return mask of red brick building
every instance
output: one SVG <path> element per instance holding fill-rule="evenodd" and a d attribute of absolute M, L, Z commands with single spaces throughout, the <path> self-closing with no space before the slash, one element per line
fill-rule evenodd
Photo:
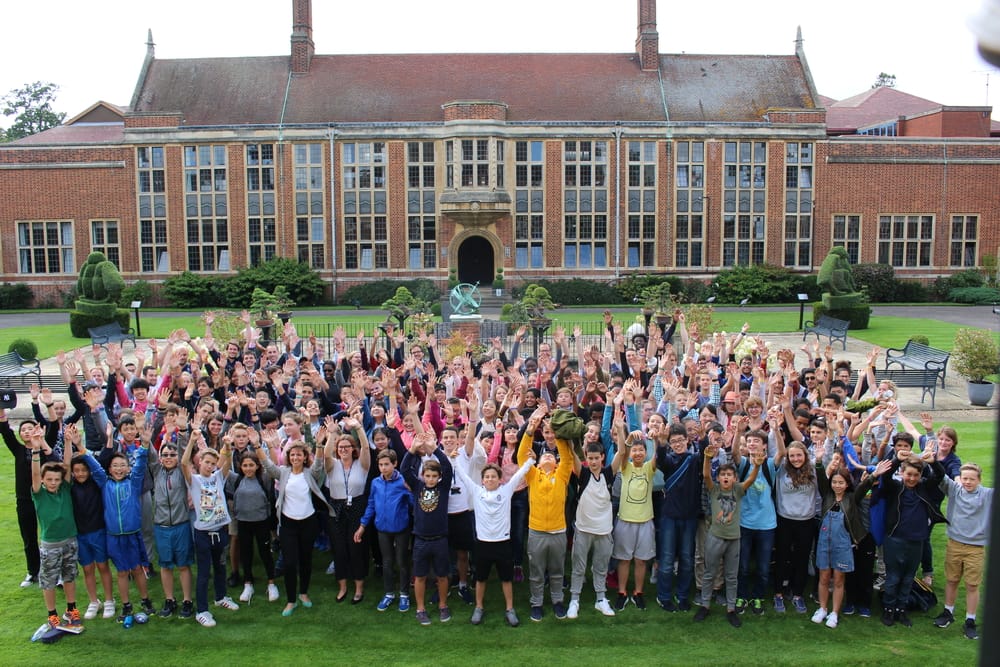
<path fill-rule="evenodd" d="M 346 286 L 387 277 L 428 277 L 444 284 L 451 269 L 463 280 L 490 283 L 501 265 L 508 284 L 539 278 L 578 277 L 609 281 L 634 273 L 664 273 L 706 278 L 731 265 L 766 262 L 813 272 L 833 245 L 845 245 L 854 261 L 892 263 L 899 275 L 929 278 L 980 264 L 1000 248 L 1000 134 L 987 107 L 947 107 L 885 87 L 839 102 L 818 95 L 799 39 L 791 56 L 661 54 L 656 25 L 656 0 L 639 0 L 635 51 L 605 54 L 315 55 L 310 0 L 293 0 L 293 29 L 289 56 L 159 60 L 151 39 L 129 108 L 99 102 L 65 124 L 0 148 L 0 280 L 29 283 L 40 296 L 68 288 L 89 251 L 103 250 L 129 280 L 161 281 L 186 270 L 219 275 L 278 255 L 310 262 L 329 283 L 334 296 Z"/>

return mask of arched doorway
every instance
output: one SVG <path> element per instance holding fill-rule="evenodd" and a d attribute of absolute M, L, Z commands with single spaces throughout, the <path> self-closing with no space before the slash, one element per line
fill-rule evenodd
<path fill-rule="evenodd" d="M 483 236 L 473 235 L 462 241 L 457 251 L 458 269 L 458 278 L 460 282 L 471 283 L 478 283 L 482 285 L 491 285 L 494 277 L 494 250 L 492 244 Z"/>

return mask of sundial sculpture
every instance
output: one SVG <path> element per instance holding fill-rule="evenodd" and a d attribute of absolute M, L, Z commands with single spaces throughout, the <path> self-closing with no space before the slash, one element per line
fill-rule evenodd
<path fill-rule="evenodd" d="M 450 303 L 453 313 L 464 316 L 470 315 L 478 313 L 482 300 L 478 287 L 479 283 L 477 281 L 475 284 L 461 283 L 452 288 L 450 295 Z"/>

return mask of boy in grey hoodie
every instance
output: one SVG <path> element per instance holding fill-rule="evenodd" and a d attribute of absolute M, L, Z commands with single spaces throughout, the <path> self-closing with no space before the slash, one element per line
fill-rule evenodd
<path fill-rule="evenodd" d="M 164 443 L 158 453 L 151 449 L 148 461 L 148 467 L 153 480 L 153 511 L 154 535 L 161 572 L 161 580 L 165 597 L 164 605 L 158 614 L 166 619 L 179 611 L 174 592 L 174 569 L 179 571 L 183 598 L 179 613 L 181 618 L 190 618 L 194 613 L 192 598 L 192 579 L 191 566 L 194 561 L 194 549 L 188 505 L 188 485 L 180 466 L 180 450 L 173 443 Z"/>

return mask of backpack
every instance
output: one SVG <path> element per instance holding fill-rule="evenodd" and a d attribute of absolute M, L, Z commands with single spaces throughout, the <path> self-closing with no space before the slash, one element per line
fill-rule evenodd
<path fill-rule="evenodd" d="M 776 501 L 776 486 L 775 481 L 771 476 L 771 472 L 766 459 L 764 463 L 761 467 L 760 471 L 770 488 L 772 501 Z M 739 475 L 739 479 L 741 482 L 746 480 L 751 471 L 751 465 L 748 458 L 743 457 L 740 464 Z"/>
<path fill-rule="evenodd" d="M 911 587 L 910 595 L 907 604 L 908 610 L 925 612 L 937 606 L 938 600 L 932 588 L 928 587 L 919 577 L 914 577 L 913 583 Z"/>

